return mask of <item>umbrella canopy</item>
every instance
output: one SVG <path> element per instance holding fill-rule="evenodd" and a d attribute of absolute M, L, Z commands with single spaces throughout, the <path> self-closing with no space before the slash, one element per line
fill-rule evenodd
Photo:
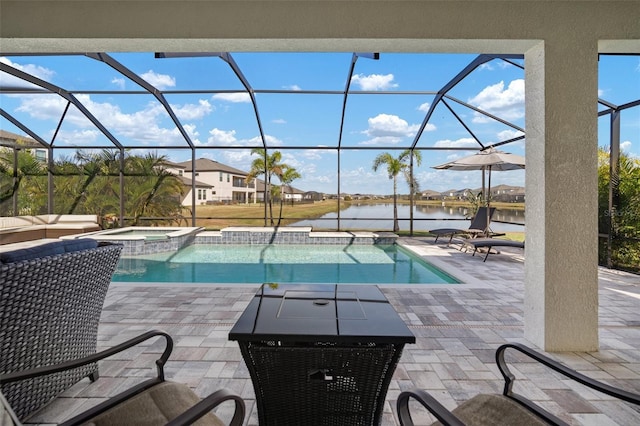
<path fill-rule="evenodd" d="M 491 171 L 505 171 L 521 169 L 525 169 L 525 158 L 522 156 L 505 152 L 491 148 L 489 149 L 480 151 L 475 154 L 433 167 L 434 169 L 443 170 L 456 170 L 460 171 L 483 170 L 483 180 L 482 185 L 484 194 L 484 173 L 488 170 L 488 189 L 487 193 L 490 194 L 491 182 Z M 489 208 L 489 197 L 485 196 L 486 201 Z M 487 228 L 489 225 L 489 220 L 487 220 Z"/>
<path fill-rule="evenodd" d="M 486 170 L 505 171 L 525 168 L 525 158 L 518 155 L 496 150 L 492 148 L 491 149 L 480 151 L 473 155 L 465 157 L 433 167 L 435 169 L 445 169 L 465 171 L 474 170 Z"/>

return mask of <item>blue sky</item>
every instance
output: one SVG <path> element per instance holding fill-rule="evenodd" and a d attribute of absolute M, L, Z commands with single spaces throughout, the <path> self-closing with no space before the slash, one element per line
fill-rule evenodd
<path fill-rule="evenodd" d="M 338 145 L 343 98 L 341 93 L 309 93 L 305 91 L 341 92 L 346 86 L 352 53 L 233 53 L 232 57 L 254 90 L 265 138 L 269 146 L 282 152 L 284 162 L 296 168 L 303 177 L 293 183 L 298 189 L 337 193 L 337 151 L 326 148 Z M 392 193 L 392 184 L 384 170 L 373 172 L 371 166 L 376 155 L 385 151 L 395 155 L 401 152 L 385 148 L 410 146 L 435 95 L 428 93 L 439 90 L 478 55 L 446 54 L 405 54 L 381 53 L 379 60 L 358 58 L 351 80 L 341 144 L 344 149 L 340 158 L 340 192 L 386 194 Z M 110 53 L 111 57 L 161 91 L 167 91 L 165 96 L 192 141 L 198 148 L 197 156 L 210 158 L 248 172 L 252 158 L 248 148 L 261 145 L 255 113 L 249 96 L 229 65 L 220 58 L 212 57 L 156 59 L 153 53 Z M 1 62 L 70 91 L 121 143 L 137 152 L 156 151 L 174 161 L 190 160 L 190 151 L 179 148 L 188 146 L 162 105 L 150 94 L 140 94 L 141 87 L 106 64 L 85 56 L 0 57 Z M 494 60 L 478 68 L 448 93 L 452 97 L 510 122 L 514 128 L 482 115 L 454 101 L 447 101 L 449 106 L 483 144 L 488 145 L 520 135 L 517 127 L 524 128 L 524 70 L 510 63 Z M 439 104 L 418 142 L 417 147 L 467 147 L 470 151 L 439 150 L 422 152 L 422 165 L 416 169 L 421 189 L 443 190 L 481 187 L 481 172 L 436 171 L 430 167 L 471 153 L 479 146 L 446 105 Z M 0 93 L 0 107 L 50 142 L 68 102 L 57 94 Z M 599 96 L 616 105 L 640 99 L 640 58 L 636 56 L 602 56 L 599 65 Z M 72 105 L 60 126 L 55 142 L 56 147 L 111 145 L 106 137 Z M 633 156 L 640 157 L 640 106 L 622 112 L 621 142 L 623 150 Z M 524 171 L 494 173 L 492 184 L 524 185 Z M 599 146 L 608 144 L 609 121 L 607 117 L 599 119 Z M 0 71 L 1 87 L 29 87 Z M 519 141 L 503 147 L 505 151 L 525 155 L 525 141 Z M 24 132 L 0 116 L 0 128 L 20 134 Z M 73 150 L 59 149 L 59 155 L 71 155 Z M 407 185 L 400 181 L 399 192 L 407 192 Z M 260 90 L 283 91 L 288 93 L 261 93 Z M 406 94 L 410 91 L 426 92 L 418 94 Z"/>

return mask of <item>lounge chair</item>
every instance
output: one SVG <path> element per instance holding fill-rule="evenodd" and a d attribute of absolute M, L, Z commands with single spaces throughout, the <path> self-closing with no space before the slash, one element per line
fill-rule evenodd
<path fill-rule="evenodd" d="M 497 238 L 471 238 L 463 241 L 463 246 L 470 246 L 474 248 L 473 255 L 481 248 L 487 248 L 486 253 L 483 262 L 485 262 L 490 254 L 493 247 L 501 247 L 499 246 L 508 247 L 525 248 L 524 242 Z"/>
<path fill-rule="evenodd" d="M 424 390 L 414 390 L 402 392 L 399 396 L 397 402 L 397 410 L 401 426 L 409 426 L 413 424 L 409 407 L 409 401 L 413 398 L 421 404 L 443 425 L 488 425 L 492 426 L 507 425 L 567 425 L 564 421 L 523 396 L 511 391 L 516 377 L 510 371 L 505 360 L 505 350 L 511 349 L 521 352 L 532 359 L 570 379 L 590 388 L 616 398 L 640 406 L 640 395 L 619 389 L 588 377 L 522 344 L 511 343 L 500 346 L 496 352 L 496 363 L 505 381 L 502 394 L 480 394 L 463 403 L 452 411 L 448 410 L 431 395 Z"/>
<path fill-rule="evenodd" d="M 81 424 L 90 424 L 94 426 L 162 425 L 191 425 L 198 419 L 198 425 L 224 425 L 221 419 L 210 411 L 226 401 L 233 401 L 235 406 L 230 426 L 239 426 L 243 424 L 246 409 L 242 398 L 226 389 L 220 389 L 202 400 L 186 385 L 165 380 L 164 368 L 173 348 L 173 340 L 167 333 L 153 330 L 126 341 L 114 347 L 86 357 L 65 362 L 60 364 L 41 367 L 25 371 L 11 373 L 0 376 L 0 383 L 7 384 L 69 371 L 80 366 L 92 365 L 99 361 L 124 351 L 152 338 L 163 337 L 166 343 L 164 351 L 155 362 L 157 369 L 157 377 L 146 380 L 62 423 L 61 426 L 67 426 Z M 0 425 L 20 425 L 19 420 L 4 397 L 0 393 Z"/>
<path fill-rule="evenodd" d="M 468 229 L 450 228 L 441 228 L 428 231 L 436 236 L 435 241 L 436 243 L 439 237 L 444 236 L 449 236 L 448 245 L 452 242 L 453 237 L 457 235 L 465 235 L 473 237 L 481 236 L 486 234 L 488 226 L 495 211 L 495 207 L 491 207 L 489 211 L 489 215 L 487 215 L 487 207 L 479 207 Z"/>

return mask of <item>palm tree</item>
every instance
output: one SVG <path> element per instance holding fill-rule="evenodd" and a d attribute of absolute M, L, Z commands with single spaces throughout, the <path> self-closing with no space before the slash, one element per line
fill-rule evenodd
<path fill-rule="evenodd" d="M 373 167 L 373 171 L 377 171 L 381 166 L 386 164 L 389 178 L 393 180 L 393 212 L 394 218 L 393 229 L 394 233 L 399 231 L 399 227 L 397 211 L 397 176 L 402 172 L 410 187 L 411 195 L 419 192 L 417 181 L 414 177 L 410 165 L 406 162 L 413 157 L 418 167 L 421 163 L 421 155 L 420 151 L 410 150 L 403 150 L 397 158 L 386 152 L 378 155 L 374 160 Z"/>
<path fill-rule="evenodd" d="M 601 262 L 609 267 L 613 267 L 632 270 L 637 272 L 640 264 L 640 248 L 636 240 L 640 237 L 640 211 L 637 207 L 640 203 L 640 160 L 621 152 L 619 158 L 617 174 L 611 176 L 610 163 L 610 153 L 601 147 L 598 152 L 598 187 L 599 209 L 599 227 L 600 233 L 608 235 L 607 245 L 600 247 L 599 257 Z M 610 185 L 613 185 L 613 200 L 612 210 L 609 209 Z"/>
<path fill-rule="evenodd" d="M 86 176 L 75 196 L 74 200 L 68 210 L 68 214 L 74 214 L 81 201 L 87 197 L 87 192 L 91 184 L 95 181 L 98 176 L 107 176 L 110 172 L 118 163 L 118 152 L 114 150 L 105 150 L 98 153 L 87 153 L 80 151 L 76 151 L 76 158 L 80 175 Z M 96 191 L 99 193 L 102 191 Z"/>
<path fill-rule="evenodd" d="M 266 186 L 265 191 L 265 203 L 268 203 L 269 207 L 270 224 L 274 226 L 271 191 L 271 178 L 274 174 L 277 176 L 281 175 L 286 165 L 281 163 L 282 155 L 279 151 L 274 151 L 272 155 L 268 155 L 265 149 L 259 148 L 255 148 L 251 150 L 251 154 L 257 154 L 258 158 L 254 159 L 251 165 L 251 168 L 245 180 L 248 184 L 261 175 L 265 175 L 265 182 Z"/>
<path fill-rule="evenodd" d="M 45 165 L 26 150 L 19 150 L 14 158 L 14 150 L 4 148 L 0 152 L 0 176 L 7 181 L 12 180 L 11 184 L 7 185 L 2 185 L 2 189 L 0 192 L 0 206 L 8 201 L 13 199 L 16 194 L 20 195 L 23 194 L 30 198 L 38 195 L 20 187 L 24 185 L 24 179 L 28 177 L 33 177 L 46 175 L 45 170 Z M 27 206 L 32 211 L 39 210 L 31 203 Z M 9 208 L 7 212 L 11 211 L 13 215 L 18 215 L 20 211 L 13 211 L 13 208 Z M 14 160 L 17 156 L 17 162 L 14 175 Z"/>
<path fill-rule="evenodd" d="M 128 157 L 125 167 L 129 181 L 125 188 L 127 195 L 127 210 L 134 218 L 133 226 L 139 225 L 140 218 L 145 216 L 158 217 L 175 217 L 175 220 L 180 221 L 179 214 L 181 210 L 180 197 L 183 187 L 178 177 L 166 170 L 165 165 L 167 160 L 165 156 L 149 153 L 142 157 L 138 156 Z"/>
<path fill-rule="evenodd" d="M 301 178 L 301 174 L 294 168 L 287 165 L 283 165 L 281 171 L 281 172 L 278 176 L 281 184 L 280 187 L 280 204 L 279 217 L 277 226 L 280 226 L 281 221 L 282 217 L 282 212 L 285 195 L 285 188 L 291 184 L 295 180 Z"/>

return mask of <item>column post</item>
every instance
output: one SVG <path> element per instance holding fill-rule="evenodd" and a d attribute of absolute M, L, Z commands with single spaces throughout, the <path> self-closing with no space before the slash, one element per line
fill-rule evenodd
<path fill-rule="evenodd" d="M 598 54 L 597 41 L 577 35 L 569 40 L 546 40 L 525 53 L 526 75 L 526 241 L 524 323 L 525 338 L 547 351 L 593 351 L 598 349 L 597 194 L 597 92 Z"/>

